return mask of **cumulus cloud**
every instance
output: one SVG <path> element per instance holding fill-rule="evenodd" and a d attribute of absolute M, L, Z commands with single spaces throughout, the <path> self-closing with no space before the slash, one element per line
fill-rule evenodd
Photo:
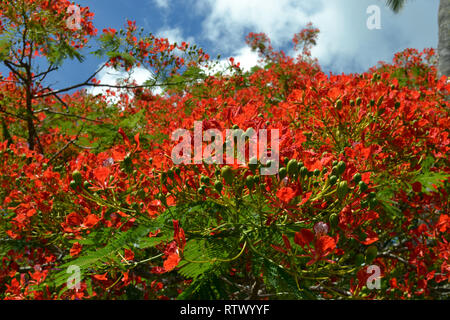
<path fill-rule="evenodd" d="M 160 37 L 167 38 L 171 43 L 175 43 L 180 44 L 184 41 L 192 44 L 196 40 L 191 36 L 186 38 L 184 37 L 181 29 L 179 28 L 173 28 L 165 27 L 167 28 L 162 28 L 158 30 L 156 34 Z"/>
<path fill-rule="evenodd" d="M 168 9 L 170 5 L 170 1 L 168 0 L 153 0 L 153 3 L 158 7 L 164 9 Z"/>
<path fill-rule="evenodd" d="M 365 0 L 344 0 L 340 1 L 328 1 L 321 11 L 311 16 L 311 21 L 321 29 L 317 46 L 312 51 L 313 56 L 317 57 L 322 66 L 327 67 L 335 72 L 351 71 L 356 72 L 366 70 L 370 67 L 376 65 L 378 61 L 391 61 L 394 53 L 409 47 L 420 49 L 437 46 L 437 17 L 426 7 L 432 5 L 433 1 L 409 2 L 401 13 L 396 15 L 386 8 L 383 1 Z M 366 11 L 367 7 L 374 4 L 380 6 L 380 15 L 381 29 L 368 30 L 367 25 L 367 19 L 371 16 Z"/>
<path fill-rule="evenodd" d="M 138 85 L 142 85 L 146 81 L 152 78 L 152 74 L 146 69 L 141 67 L 135 68 L 131 71 L 129 73 L 121 71 L 116 70 L 113 68 L 108 67 L 101 70 L 97 76 L 97 80 L 99 80 L 101 84 L 112 85 L 120 85 L 120 80 L 126 79 L 130 81 L 130 82 L 135 81 Z M 102 95 L 106 95 L 106 91 L 110 88 L 106 87 L 91 87 L 88 91 L 89 94 L 96 95 L 100 94 Z M 116 97 L 112 96 L 107 99 L 108 102 L 113 103 L 117 103 L 120 92 L 125 92 L 118 89 L 112 89 L 110 90 L 116 92 Z M 155 93 L 159 93 L 161 92 L 157 87 Z"/>
<path fill-rule="evenodd" d="M 394 53 L 409 47 L 420 49 L 427 47 L 437 47 L 437 13 L 438 1 L 422 0 L 408 2 L 403 10 L 396 15 L 386 8 L 384 0 L 279 0 L 275 1 L 249 0 L 196 0 L 197 9 L 205 16 L 202 23 L 203 36 L 221 51 L 231 52 L 244 51 L 244 38 L 248 32 L 264 32 L 270 37 L 274 46 L 289 51 L 290 39 L 310 21 L 321 30 L 317 46 L 312 51 L 313 56 L 317 57 L 323 67 L 336 73 L 345 72 L 360 72 L 366 70 L 381 60 L 390 61 Z M 371 5 L 380 6 L 381 18 L 381 29 L 369 30 L 366 23 L 370 15 L 365 11 Z"/>
<path fill-rule="evenodd" d="M 227 68 L 231 66 L 230 58 L 233 57 L 235 61 L 235 63 L 239 63 L 240 68 L 244 71 L 248 71 L 254 66 L 260 65 L 259 57 L 257 53 L 253 52 L 249 47 L 243 47 L 233 52 L 235 53 L 226 58 L 222 58 L 218 63 L 212 66 L 208 69 L 204 68 L 207 74 L 214 74 L 218 72 L 224 72 Z"/>
<path fill-rule="evenodd" d="M 272 40 L 274 44 L 281 44 L 292 37 L 294 33 L 300 31 L 302 26 L 308 21 L 308 12 L 315 11 L 315 7 L 310 2 L 302 1 L 283 0 L 271 1 L 249 0 L 244 1 L 240 0 L 201 0 L 197 2 L 199 7 L 208 8 L 211 10 L 203 9 L 207 15 L 203 23 L 204 35 L 210 40 L 216 42 L 220 42 L 221 47 L 225 47 L 225 49 L 233 48 L 236 44 L 241 42 L 249 31 L 260 32 L 266 33 Z M 314 1 L 320 6 L 321 1 Z"/>

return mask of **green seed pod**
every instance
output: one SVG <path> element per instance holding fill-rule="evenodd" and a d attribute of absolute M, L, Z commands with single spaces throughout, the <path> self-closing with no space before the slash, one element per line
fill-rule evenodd
<path fill-rule="evenodd" d="M 287 169 L 284 167 L 280 169 L 279 172 L 279 176 L 280 180 L 283 180 L 287 175 Z"/>
<path fill-rule="evenodd" d="M 362 177 L 360 173 L 357 173 L 353 176 L 353 180 L 355 184 L 358 184 L 362 179 Z"/>
<path fill-rule="evenodd" d="M 249 190 L 252 190 L 254 186 L 254 181 L 253 176 L 247 176 L 246 181 L 245 180 L 246 185 Z"/>
<path fill-rule="evenodd" d="M 215 190 L 219 193 L 221 193 L 221 192 L 223 189 L 223 185 L 221 181 L 216 181 L 214 185 Z"/>
<path fill-rule="evenodd" d="M 206 186 L 200 186 L 202 187 L 198 188 L 198 193 L 201 195 L 205 195 L 206 194 L 205 187 Z"/>
<path fill-rule="evenodd" d="M 363 209 L 367 208 L 369 204 L 368 203 L 366 200 L 362 200 L 360 203 L 361 208 Z"/>
<path fill-rule="evenodd" d="M 338 175 L 342 175 L 344 173 L 346 166 L 345 162 L 341 161 L 340 161 L 337 166 L 336 169 L 337 167 L 337 171 Z"/>
<path fill-rule="evenodd" d="M 210 182 L 210 178 L 207 176 L 202 175 L 200 180 L 201 180 L 202 183 L 206 185 L 208 185 Z"/>
<path fill-rule="evenodd" d="M 335 229 L 338 225 L 339 220 L 338 215 L 339 214 L 334 213 L 330 215 L 329 220 L 329 221 L 331 228 Z"/>
<path fill-rule="evenodd" d="M 298 169 L 298 165 L 296 160 L 294 159 L 293 159 L 289 161 L 287 165 L 287 173 L 291 176 L 292 176 L 296 173 Z"/>
<path fill-rule="evenodd" d="M 365 259 L 365 257 L 362 253 L 358 253 L 355 257 L 355 264 L 356 266 L 360 266 L 364 263 Z"/>
<path fill-rule="evenodd" d="M 126 156 L 123 161 L 126 168 L 127 168 L 131 167 L 133 163 L 132 164 L 132 159 L 128 156 Z"/>
<path fill-rule="evenodd" d="M 376 103 L 378 107 L 382 104 L 384 97 L 385 96 L 380 96 L 378 100 L 377 99 L 377 103 Z"/>
<path fill-rule="evenodd" d="M 74 190 L 76 190 L 79 184 L 75 181 L 73 180 L 71 180 L 69 185 L 71 189 L 72 188 Z"/>
<path fill-rule="evenodd" d="M 375 198 L 373 198 L 369 200 L 369 207 L 371 210 L 375 208 L 377 206 L 378 202 L 379 201 Z"/>
<path fill-rule="evenodd" d="M 370 264 L 376 257 L 378 253 L 378 250 L 376 246 L 372 245 L 373 246 L 369 246 L 366 250 L 365 259 L 367 264 Z"/>
<path fill-rule="evenodd" d="M 338 180 L 338 177 L 334 175 L 331 175 L 329 179 L 330 183 L 331 186 L 335 185 Z"/>
<path fill-rule="evenodd" d="M 155 195 L 156 199 L 163 201 L 167 198 L 165 196 L 164 194 L 160 192 L 160 194 L 159 192 L 156 196 Z"/>
<path fill-rule="evenodd" d="M 338 172 L 337 167 L 335 166 L 332 167 L 331 175 L 338 176 L 339 175 Z"/>
<path fill-rule="evenodd" d="M 308 169 L 306 167 L 302 167 L 300 170 L 300 174 L 302 178 L 306 177 L 308 174 Z"/>
<path fill-rule="evenodd" d="M 252 157 L 249 161 L 249 164 L 248 165 L 250 169 L 253 173 L 255 173 L 258 167 L 258 161 L 256 157 Z"/>
<path fill-rule="evenodd" d="M 360 192 L 361 193 L 365 193 L 363 192 L 367 191 L 368 187 L 366 183 L 364 181 L 360 181 L 358 184 Z"/>
<path fill-rule="evenodd" d="M 233 181 L 233 175 L 232 168 L 228 166 L 224 166 L 221 170 L 221 174 L 227 184 L 232 185 Z"/>
<path fill-rule="evenodd" d="M 91 186 L 91 185 L 88 181 L 84 181 L 83 186 L 85 189 L 89 189 Z"/>
<path fill-rule="evenodd" d="M 73 180 L 77 183 L 77 185 L 82 183 L 82 176 L 80 171 L 76 170 L 74 172 L 73 170 L 72 176 Z"/>
<path fill-rule="evenodd" d="M 340 182 L 337 189 L 337 193 L 339 200 L 340 200 L 344 199 L 347 194 L 349 190 L 347 180 L 346 182 L 345 180 Z"/>

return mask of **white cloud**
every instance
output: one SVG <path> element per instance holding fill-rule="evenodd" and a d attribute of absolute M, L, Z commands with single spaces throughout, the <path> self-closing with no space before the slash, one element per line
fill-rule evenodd
<path fill-rule="evenodd" d="M 396 15 L 386 8 L 384 0 L 244 0 L 197 0 L 195 3 L 198 11 L 205 15 L 202 25 L 204 38 L 212 42 L 219 51 L 233 53 L 236 48 L 243 48 L 245 36 L 250 32 L 264 32 L 270 37 L 275 48 L 287 48 L 294 34 L 298 32 L 310 21 L 321 30 L 317 46 L 312 50 L 312 54 L 319 59 L 319 63 L 334 72 L 359 72 L 367 69 L 381 60 L 391 61 L 394 53 L 411 46 L 420 50 L 426 47 L 437 47 L 437 11 L 438 1 L 420 0 L 407 2 L 403 10 Z M 369 30 L 365 24 L 369 16 L 365 11 L 369 5 L 378 5 L 381 9 L 381 30 Z"/>
<path fill-rule="evenodd" d="M 321 11 L 311 16 L 311 20 L 321 31 L 319 37 L 318 44 L 312 51 L 313 56 L 317 57 L 321 65 L 330 67 L 335 72 L 343 72 L 347 70 L 365 70 L 382 60 L 390 62 L 394 53 L 409 47 L 420 49 L 437 46 L 437 17 L 426 7 L 432 4 L 428 1 L 408 2 L 402 11 L 397 16 L 384 6 L 384 1 L 364 0 L 342 0 L 338 1 L 328 1 Z M 366 13 L 367 7 L 374 4 L 379 5 L 381 12 L 381 30 L 368 30 L 366 23 L 370 15 Z M 434 24 L 429 22 L 435 20 Z"/>
<path fill-rule="evenodd" d="M 158 7 L 164 9 L 168 9 L 170 5 L 170 0 L 153 0 L 153 1 L 156 5 Z"/>
<path fill-rule="evenodd" d="M 258 63 L 259 57 L 257 53 L 252 51 L 249 47 L 244 47 L 240 49 L 239 49 L 233 57 L 235 58 L 235 63 L 239 62 L 240 66 L 243 70 L 248 71 L 254 66 L 258 65 Z"/>
<path fill-rule="evenodd" d="M 142 85 L 146 81 L 152 78 L 152 74 L 146 69 L 141 67 L 135 68 L 129 73 L 121 71 L 118 71 L 110 67 L 108 67 L 101 70 L 97 76 L 97 80 L 99 80 L 101 84 L 112 85 L 120 85 L 120 80 L 126 79 L 130 82 L 135 81 L 137 85 Z M 106 96 L 106 91 L 109 89 L 112 91 L 116 92 L 116 96 L 112 96 L 108 97 L 107 101 L 111 103 L 117 103 L 119 100 L 119 96 L 121 92 L 125 92 L 125 90 L 116 89 L 112 89 L 105 87 L 91 87 L 88 91 L 89 94 L 96 95 L 101 94 Z M 153 92 L 158 93 L 162 92 L 157 88 Z"/>
<path fill-rule="evenodd" d="M 180 44 L 184 41 L 192 44 L 195 40 L 193 37 L 189 37 L 185 39 L 182 33 L 182 30 L 178 28 L 162 28 L 157 31 L 157 36 L 161 37 L 166 38 L 168 39 L 170 43 L 175 43 Z"/>
<path fill-rule="evenodd" d="M 204 33 L 208 39 L 216 42 L 220 42 L 221 46 L 228 49 L 233 47 L 237 42 L 241 42 L 249 31 L 266 33 L 272 40 L 274 44 L 278 45 L 292 37 L 294 33 L 300 31 L 302 25 L 306 23 L 308 18 L 306 13 L 311 9 L 311 2 L 286 0 L 269 1 L 253 0 L 199 0 L 198 5 L 212 9 L 203 23 Z"/>
<path fill-rule="evenodd" d="M 230 59 L 232 56 L 234 59 L 236 64 L 239 63 L 240 68 L 245 71 L 249 71 L 253 66 L 260 65 L 259 61 L 259 57 L 257 53 L 251 51 L 250 47 L 243 47 L 240 49 L 235 51 L 235 53 L 229 57 L 220 59 L 216 64 L 212 65 L 207 69 L 203 68 L 207 74 L 211 75 L 220 72 L 224 72 L 227 68 L 231 66 Z M 225 72 L 225 74 L 229 74 L 229 72 Z"/>

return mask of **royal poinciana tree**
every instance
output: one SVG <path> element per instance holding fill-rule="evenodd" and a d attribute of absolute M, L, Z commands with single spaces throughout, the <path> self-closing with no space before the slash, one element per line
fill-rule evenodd
<path fill-rule="evenodd" d="M 10 72 L 0 79 L 0 115 L 2 119 L 2 140 L 0 147 L 0 297 L 4 299 L 400 299 L 447 299 L 450 292 L 449 237 L 449 103 L 446 99 L 450 89 L 446 77 L 437 77 L 434 50 L 408 49 L 395 55 L 393 63 L 382 63 L 361 74 L 326 75 L 309 53 L 320 32 L 311 25 L 292 37 L 298 56 L 292 57 L 274 49 L 267 35 L 252 33 L 246 38 L 250 47 L 261 55 L 260 65 L 246 73 L 231 58 L 225 71 L 212 73 L 214 63 L 201 49 L 184 43 L 176 44 L 139 32 L 133 22 L 126 23 L 124 30 L 105 29 L 98 37 L 89 8 L 81 8 L 80 28 L 70 28 L 70 2 L 60 1 L 24 0 L 0 5 L 1 59 Z M 203 130 L 215 129 L 225 137 L 226 129 L 279 130 L 279 145 L 269 145 L 281 161 L 275 175 L 261 175 L 264 161 L 250 162 L 247 150 L 245 163 L 223 164 L 206 162 L 173 164 L 172 151 L 179 141 L 171 139 L 176 129 L 187 129 L 191 150 L 199 149 L 193 138 L 194 122 L 201 121 Z M 89 47 L 107 63 L 81 83 L 58 89 L 45 84 L 48 74 L 57 71 L 65 59 L 83 60 L 82 49 Z M 106 66 L 122 71 L 125 78 L 114 86 L 104 86 L 94 78 Z M 154 75 L 141 87 L 126 79 L 126 74 L 138 67 L 146 68 Z M 105 95 L 94 96 L 85 90 L 89 87 L 105 87 Z M 202 141 L 200 148 L 205 149 L 211 141 Z"/>
<path fill-rule="evenodd" d="M 438 28 L 439 32 L 438 37 L 438 76 L 444 75 L 448 77 L 450 76 L 450 0 L 440 0 L 439 4 L 438 19 Z M 386 2 L 389 7 L 397 14 L 404 6 L 407 2 L 407 0 L 387 0 Z"/>

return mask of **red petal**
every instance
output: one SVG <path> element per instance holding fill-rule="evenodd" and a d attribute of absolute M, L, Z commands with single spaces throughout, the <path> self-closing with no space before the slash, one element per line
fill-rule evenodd
<path fill-rule="evenodd" d="M 303 247 L 308 244 L 309 244 L 313 241 L 314 237 L 314 234 L 311 230 L 307 229 L 302 229 L 301 231 L 296 233 L 295 235 L 294 242 L 299 245 Z"/>

